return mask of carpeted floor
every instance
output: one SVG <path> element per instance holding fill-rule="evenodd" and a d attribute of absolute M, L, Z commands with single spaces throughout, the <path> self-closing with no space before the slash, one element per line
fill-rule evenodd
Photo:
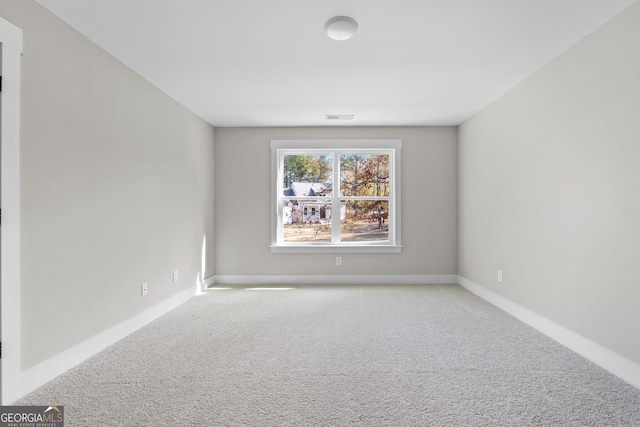
<path fill-rule="evenodd" d="M 349 286 L 298 286 L 291 288 L 214 288 L 193 299 L 22 399 L 17 405 L 65 405 L 66 426 L 495 426 L 640 426 L 640 391 L 456 285 L 398 286 Z"/>

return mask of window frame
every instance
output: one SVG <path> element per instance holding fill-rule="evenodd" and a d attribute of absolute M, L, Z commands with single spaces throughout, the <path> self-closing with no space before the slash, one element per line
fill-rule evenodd
<path fill-rule="evenodd" d="M 278 253 L 398 253 L 402 251 L 401 237 L 401 157 L 402 141 L 398 139 L 354 140 L 343 139 L 339 140 L 271 140 L 271 246 L 271 252 Z M 340 194 L 340 185 L 335 185 L 339 180 L 339 171 L 335 169 L 335 165 L 340 163 L 340 154 L 389 154 L 390 182 L 388 201 L 389 205 L 389 216 L 388 221 L 389 239 L 384 241 L 350 242 L 283 242 L 283 203 L 284 198 L 283 177 L 284 155 L 304 154 L 332 152 L 334 161 L 332 198 L 350 200 L 359 198 L 369 200 L 377 197 L 365 197 L 345 196 Z M 332 228 L 340 228 L 340 221 L 332 221 Z M 295 197 L 305 199 L 305 196 Z"/>

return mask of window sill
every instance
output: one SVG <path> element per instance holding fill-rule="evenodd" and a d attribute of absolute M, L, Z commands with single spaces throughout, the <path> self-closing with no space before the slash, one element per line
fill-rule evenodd
<path fill-rule="evenodd" d="M 328 244 L 326 245 L 271 245 L 271 252 L 274 253 L 402 253 L 402 246 L 398 245 L 332 245 Z"/>

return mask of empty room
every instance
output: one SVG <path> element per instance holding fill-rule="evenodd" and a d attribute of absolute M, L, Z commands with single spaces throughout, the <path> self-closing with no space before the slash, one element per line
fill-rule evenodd
<path fill-rule="evenodd" d="M 40 420 L 50 426 L 489 426 L 640 426 L 640 91 L 640 3 L 636 0 L 284 0 L 276 2 L 253 0 L 0 0 L 0 169 L 1 233 L 0 426 Z"/>

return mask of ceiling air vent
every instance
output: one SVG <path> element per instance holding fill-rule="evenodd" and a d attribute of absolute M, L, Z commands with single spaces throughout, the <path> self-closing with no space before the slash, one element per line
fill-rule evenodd
<path fill-rule="evenodd" d="M 325 117 L 328 120 L 353 120 L 355 115 L 354 114 L 348 115 L 327 114 L 326 114 Z"/>

